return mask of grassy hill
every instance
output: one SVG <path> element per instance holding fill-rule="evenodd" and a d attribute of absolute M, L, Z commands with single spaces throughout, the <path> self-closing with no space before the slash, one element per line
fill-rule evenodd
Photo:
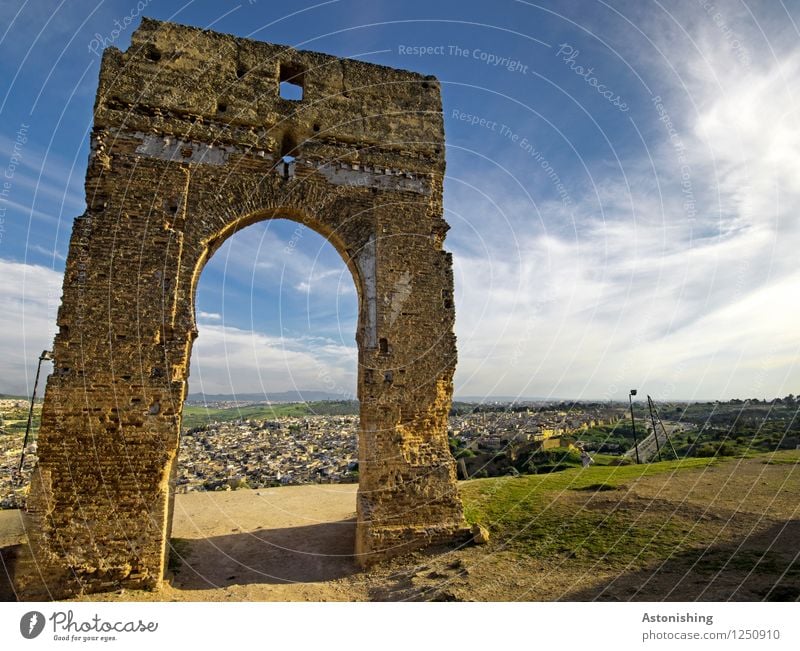
<path fill-rule="evenodd" d="M 518 575 L 531 572 L 531 579 L 520 581 L 528 589 L 514 592 L 499 587 L 480 598 L 595 600 L 800 600 L 800 563 L 795 546 L 800 529 L 796 498 L 800 491 L 800 450 L 788 450 L 741 458 L 691 458 L 636 466 L 596 466 L 545 475 L 492 478 L 463 482 L 461 490 L 468 520 L 484 525 L 491 531 L 493 553 L 485 566 L 519 584 Z M 479 585 L 478 574 L 468 584 Z"/>
<path fill-rule="evenodd" d="M 678 538 L 683 537 L 679 524 L 673 521 L 665 524 L 662 514 L 653 509 L 645 510 L 635 518 L 623 510 L 613 509 L 608 512 L 587 508 L 574 508 L 573 494 L 600 495 L 613 492 L 618 495 L 625 492 L 628 485 L 645 477 L 661 474 L 675 475 L 689 469 L 704 469 L 716 462 L 711 459 L 684 459 L 679 461 L 627 466 L 594 466 L 584 470 L 578 468 L 550 474 L 524 476 L 516 479 L 498 478 L 472 481 L 464 485 L 463 491 L 467 520 L 485 525 L 505 542 L 506 547 L 526 554 L 545 556 L 567 553 L 572 557 L 602 556 L 609 561 L 625 560 L 635 555 L 641 559 L 663 555 L 674 548 Z"/>

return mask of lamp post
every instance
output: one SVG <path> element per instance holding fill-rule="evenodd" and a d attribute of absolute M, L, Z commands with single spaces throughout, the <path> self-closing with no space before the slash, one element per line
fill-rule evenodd
<path fill-rule="evenodd" d="M 638 447 L 638 442 L 636 434 L 635 423 L 632 404 L 632 397 L 637 394 L 637 389 L 631 389 L 629 393 L 629 398 L 630 410 L 633 432 L 635 447 L 636 461 L 638 465 L 640 462 Z"/>
<path fill-rule="evenodd" d="M 52 352 L 45 350 L 39 357 L 33 390 L 30 405 L 22 451 L 18 472 L 21 476 L 25 455 L 25 451 L 27 446 L 32 420 L 35 399 L 40 373 L 42 362 L 48 360 L 53 360 Z"/>

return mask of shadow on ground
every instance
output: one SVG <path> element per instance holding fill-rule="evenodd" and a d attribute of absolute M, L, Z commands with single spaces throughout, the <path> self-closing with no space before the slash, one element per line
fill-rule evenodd
<path fill-rule="evenodd" d="M 10 546 L 0 547 L 0 602 L 4 602 L 17 601 L 16 593 L 13 586 L 13 568 L 15 567 L 18 550 L 22 545 L 8 545 Z"/>
<path fill-rule="evenodd" d="M 702 549 L 679 552 L 662 562 L 634 572 L 623 573 L 613 579 L 564 595 L 564 601 L 800 601 L 800 550 L 797 543 L 800 538 L 800 519 L 774 523 L 766 529 L 755 532 L 743 539 Z"/>
<path fill-rule="evenodd" d="M 268 583 L 312 583 L 328 581 L 351 575 L 359 571 L 353 556 L 355 541 L 355 518 L 346 520 L 296 527 L 245 532 L 199 539 L 178 538 L 171 541 L 170 568 L 173 574 L 171 584 L 177 590 L 200 590 L 247 584 Z"/>

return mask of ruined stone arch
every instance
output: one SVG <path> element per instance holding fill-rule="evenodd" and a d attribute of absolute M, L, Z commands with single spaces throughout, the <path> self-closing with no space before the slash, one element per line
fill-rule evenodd
<path fill-rule="evenodd" d="M 446 438 L 456 357 L 451 256 L 442 248 L 447 226 L 442 217 L 444 138 L 438 81 L 415 73 L 144 19 L 126 53 L 109 47 L 102 60 L 86 182 L 87 210 L 73 225 L 54 349 L 54 371 L 47 383 L 39 440 L 39 460 L 32 481 L 26 517 L 29 546 L 16 567 L 15 583 L 22 598 L 62 597 L 88 591 L 157 586 L 163 577 L 172 497 L 169 480 L 177 452 L 192 344 L 195 336 L 194 293 L 203 264 L 228 235 L 252 222 L 283 216 L 309 226 L 332 242 L 351 270 L 359 295 L 358 349 L 360 414 L 356 554 L 362 565 L 429 543 L 452 540 L 467 534 Z M 302 85 L 302 100 L 286 100 L 278 94 L 279 82 L 289 79 Z"/>

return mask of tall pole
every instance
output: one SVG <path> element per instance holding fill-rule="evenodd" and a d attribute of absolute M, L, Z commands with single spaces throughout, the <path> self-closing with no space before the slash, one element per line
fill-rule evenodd
<path fill-rule="evenodd" d="M 676 459 L 678 458 L 678 456 L 670 437 L 661 419 L 656 406 L 653 403 L 653 408 L 657 419 L 662 428 L 666 440 L 669 444 Z"/>
<path fill-rule="evenodd" d="M 653 430 L 653 434 L 655 441 L 659 461 L 662 461 L 662 459 L 660 451 L 660 447 L 658 441 L 656 425 L 655 419 L 653 411 L 653 403 L 651 397 L 647 394 L 648 405 L 650 413 Z"/>
<path fill-rule="evenodd" d="M 33 390 L 30 403 L 29 411 L 24 439 L 18 473 L 21 474 L 24 462 L 25 454 L 31 427 L 34 408 L 35 398 L 37 390 L 41 366 L 43 361 L 52 359 L 52 353 L 49 351 L 43 351 L 39 358 L 37 368 Z"/>
<path fill-rule="evenodd" d="M 635 447 L 636 462 L 640 465 L 640 461 L 638 447 L 638 442 L 636 434 L 635 423 L 632 404 L 632 396 L 636 395 L 637 391 L 636 389 L 632 389 L 629 394 L 630 412 L 632 424 Z"/>

